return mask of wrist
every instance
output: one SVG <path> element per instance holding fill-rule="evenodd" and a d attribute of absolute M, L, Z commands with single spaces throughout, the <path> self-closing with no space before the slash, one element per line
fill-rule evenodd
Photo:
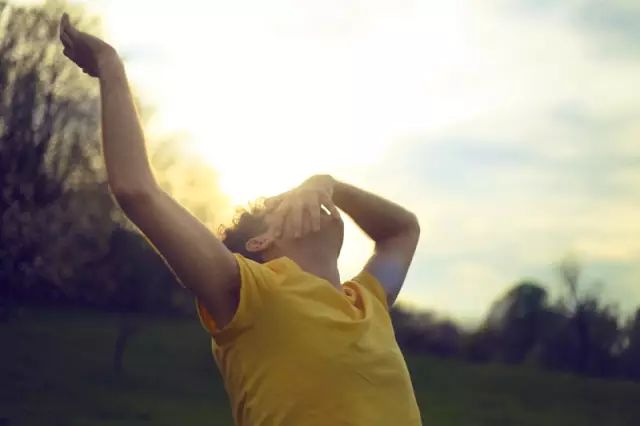
<path fill-rule="evenodd" d="M 326 174 L 317 174 L 319 175 L 314 175 L 307 179 L 307 180 L 300 186 L 304 188 L 325 191 L 332 193 L 336 182 L 334 178 L 330 175 Z"/>
<path fill-rule="evenodd" d="M 107 46 L 97 54 L 96 61 L 98 72 L 100 78 L 106 77 L 110 75 L 122 73 L 124 70 L 124 66 L 119 56 L 113 47 Z"/>

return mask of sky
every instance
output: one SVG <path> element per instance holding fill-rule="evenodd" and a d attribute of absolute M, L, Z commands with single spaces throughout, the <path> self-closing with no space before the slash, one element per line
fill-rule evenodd
<path fill-rule="evenodd" d="M 103 0 L 90 3 L 104 17 L 109 40 L 126 59 L 130 79 L 145 101 L 155 105 L 154 130 L 183 132 L 185 149 L 199 153 L 219 173 L 221 188 L 235 204 L 288 189 L 314 173 L 325 173 L 388 198 L 417 213 L 421 224 L 421 240 L 399 301 L 430 309 L 470 324 L 483 318 L 492 302 L 522 278 L 534 278 L 549 288 L 553 298 L 562 293 L 555 265 L 568 254 L 582 262 L 584 290 L 595 292 L 627 314 L 640 304 L 640 96 L 640 1 L 534 0 L 487 1 L 338 0 L 207 1 L 183 0 L 179 2 Z M 369 256 L 374 245 L 349 221 L 339 265 L 343 279 L 355 275 Z"/>

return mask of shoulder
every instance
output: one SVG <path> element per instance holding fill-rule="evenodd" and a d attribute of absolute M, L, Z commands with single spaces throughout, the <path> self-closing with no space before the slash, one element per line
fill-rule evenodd
<path fill-rule="evenodd" d="M 264 305 L 280 279 L 278 272 L 271 268 L 269 264 L 262 264 L 237 253 L 233 253 L 237 266 L 239 276 L 238 285 L 227 294 L 226 304 L 228 308 L 225 315 L 219 317 L 216 322 L 202 301 L 196 298 L 196 306 L 198 315 L 203 326 L 213 337 L 223 339 L 228 335 L 233 335 L 250 325 Z"/>
<path fill-rule="evenodd" d="M 350 281 L 357 283 L 361 286 L 383 306 L 385 310 L 389 310 L 389 305 L 387 296 L 384 288 L 379 280 L 371 273 L 367 270 L 363 269 L 354 277 Z"/>

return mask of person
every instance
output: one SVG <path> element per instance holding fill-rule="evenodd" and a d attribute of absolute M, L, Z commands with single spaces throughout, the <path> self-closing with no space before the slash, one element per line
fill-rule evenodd
<path fill-rule="evenodd" d="M 389 311 L 401 288 L 417 246 L 420 230 L 416 215 L 390 201 L 326 175 L 314 175 L 288 192 L 266 199 L 244 211 L 218 237 L 158 186 L 147 157 L 143 132 L 127 82 L 124 65 L 114 48 L 99 38 L 76 29 L 64 13 L 59 24 L 63 53 L 87 74 L 98 79 L 101 93 L 102 143 L 110 191 L 128 218 L 138 227 L 180 281 L 194 295 L 200 320 L 211 336 L 212 351 L 226 387 L 236 426 L 392 425 L 413 426 L 422 422 L 406 362 L 396 342 Z M 342 283 L 337 266 L 345 229 L 338 208 L 350 216 L 375 243 L 374 251 L 360 273 Z"/>

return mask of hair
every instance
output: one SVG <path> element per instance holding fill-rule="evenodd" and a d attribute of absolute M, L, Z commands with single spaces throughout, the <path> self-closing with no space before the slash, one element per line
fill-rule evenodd
<path fill-rule="evenodd" d="M 226 227 L 223 225 L 218 229 L 219 236 L 224 245 L 232 252 L 240 254 L 245 257 L 260 263 L 264 263 L 260 252 L 251 252 L 246 249 L 245 245 L 248 240 L 267 231 L 268 226 L 264 219 L 264 199 L 259 199 L 256 203 L 250 204 L 248 209 L 241 207 L 236 208 L 234 217 L 231 226 Z"/>

